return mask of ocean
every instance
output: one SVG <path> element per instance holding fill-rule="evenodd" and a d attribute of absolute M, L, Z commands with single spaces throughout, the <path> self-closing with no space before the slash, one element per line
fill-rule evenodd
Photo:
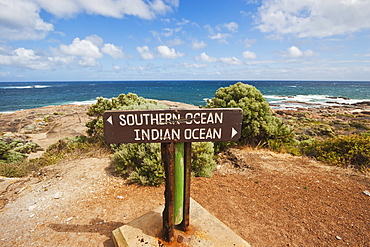
<path fill-rule="evenodd" d="M 7 113 L 22 109 L 28 109 L 41 107 L 51 105 L 74 104 L 89 104 L 94 103 L 97 97 L 101 96 L 107 98 L 115 97 L 120 94 L 135 93 L 142 97 L 152 99 L 176 101 L 196 105 L 206 105 L 206 99 L 211 99 L 218 88 L 231 85 L 239 81 L 197 81 L 81 81 L 59 82 L 0 82 L 0 113 Z M 352 104 L 370 100 L 370 81 L 258 81 L 241 81 L 244 83 L 252 85 L 259 89 L 272 108 L 287 109 L 328 106 L 333 105 Z"/>

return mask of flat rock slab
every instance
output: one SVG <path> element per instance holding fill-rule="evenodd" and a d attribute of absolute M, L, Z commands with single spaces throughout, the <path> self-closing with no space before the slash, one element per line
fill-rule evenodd
<path fill-rule="evenodd" d="M 113 231 L 114 240 L 117 247 L 127 247 L 152 246 L 157 247 L 172 246 L 211 247 L 222 247 L 229 246 L 242 247 L 251 246 L 249 244 L 219 220 L 211 214 L 195 201 L 191 198 L 190 209 L 190 231 L 184 232 L 175 229 L 175 241 L 171 243 L 167 243 L 161 240 L 162 232 L 162 212 L 165 206 L 162 206 L 148 213 Z"/>

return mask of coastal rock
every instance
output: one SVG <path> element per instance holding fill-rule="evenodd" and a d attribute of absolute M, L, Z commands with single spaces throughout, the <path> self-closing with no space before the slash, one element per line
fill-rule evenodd
<path fill-rule="evenodd" d="M 370 192 L 366 190 L 362 192 L 364 194 L 368 196 L 370 196 Z"/>
<path fill-rule="evenodd" d="M 352 104 L 352 105 L 357 106 L 370 106 L 370 101 L 362 101 L 364 102 L 360 102 Z"/>
<path fill-rule="evenodd" d="M 337 97 L 329 96 L 326 98 L 333 99 L 339 99 L 350 100 L 350 98 L 344 97 Z"/>
<path fill-rule="evenodd" d="M 54 195 L 54 199 L 59 199 L 63 196 L 63 192 L 58 192 Z"/>

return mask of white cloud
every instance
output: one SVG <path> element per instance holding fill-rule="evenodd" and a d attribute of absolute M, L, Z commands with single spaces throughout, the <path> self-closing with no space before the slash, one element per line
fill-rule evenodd
<path fill-rule="evenodd" d="M 149 6 L 151 6 L 153 10 L 157 13 L 162 14 L 166 14 L 164 13 L 169 12 L 173 9 L 171 7 L 167 5 L 161 0 L 156 0 L 154 1 L 149 3 Z"/>
<path fill-rule="evenodd" d="M 192 43 L 191 47 L 196 50 L 198 49 L 202 49 L 206 47 L 207 45 L 204 41 L 200 41 L 194 40 Z"/>
<path fill-rule="evenodd" d="M 173 35 L 174 31 L 173 29 L 169 28 L 165 28 L 163 29 L 164 31 L 162 34 L 162 36 L 167 37 L 169 37 Z"/>
<path fill-rule="evenodd" d="M 153 19 L 158 15 L 163 15 L 172 11 L 179 6 L 179 0 L 154 0 L 152 1 L 140 0 L 53 0 L 0 0 L 0 40 L 36 40 L 45 38 L 49 32 L 54 30 L 53 24 L 45 22 L 40 15 L 42 9 L 60 18 L 73 17 L 81 13 L 108 16 L 106 17 L 122 18 L 126 15 L 130 15 L 145 19 Z"/>
<path fill-rule="evenodd" d="M 96 35 L 92 35 L 85 38 L 86 39 L 75 38 L 72 43 L 68 45 L 62 44 L 59 48 L 60 52 L 65 56 L 73 56 L 78 60 L 78 64 L 82 66 L 101 66 L 95 59 L 102 58 L 106 54 L 116 59 L 125 58 L 125 54 L 122 50 L 122 47 L 115 46 L 114 44 L 105 44 L 102 38 Z"/>
<path fill-rule="evenodd" d="M 179 57 L 183 57 L 185 55 L 184 53 L 176 52 L 174 48 L 170 48 L 164 45 L 162 45 L 157 47 L 157 51 L 159 52 L 160 56 L 164 58 L 173 59 Z"/>
<path fill-rule="evenodd" d="M 133 66 L 131 67 L 126 67 L 122 68 L 123 70 L 128 71 L 142 71 L 146 70 L 146 68 L 142 66 L 138 66 L 138 67 Z"/>
<path fill-rule="evenodd" d="M 122 47 L 118 47 L 112 44 L 104 44 L 104 45 L 101 50 L 102 50 L 103 53 L 107 54 L 116 59 L 123 58 L 125 58 L 125 55 L 123 51 L 122 52 Z"/>
<path fill-rule="evenodd" d="M 197 68 L 195 69 L 206 68 L 207 66 L 207 64 L 194 64 L 184 63 L 180 63 L 178 64 L 177 65 L 177 66 L 187 68 Z"/>
<path fill-rule="evenodd" d="M 238 24 L 234 22 L 229 22 L 231 23 L 227 23 L 223 25 L 227 30 L 233 33 L 237 32 L 238 30 Z"/>
<path fill-rule="evenodd" d="M 2 49 L 0 49 L 0 65 L 13 66 L 37 70 L 47 70 L 51 68 L 50 66 L 50 62 L 47 57 L 45 57 L 38 55 L 31 49 L 26 49 L 22 47 L 18 48 L 14 50 L 7 50 L 11 47 L 2 47 Z"/>
<path fill-rule="evenodd" d="M 234 33 L 238 31 L 238 24 L 234 22 L 229 22 L 231 23 L 227 23 L 218 25 L 214 28 L 213 28 L 209 25 L 204 25 L 204 28 L 209 32 L 209 36 L 208 36 L 210 39 L 217 40 L 221 43 L 227 44 L 227 38 L 232 37 L 232 34 L 230 33 Z M 219 32 L 215 32 L 215 30 L 217 31 Z"/>
<path fill-rule="evenodd" d="M 66 0 L 62 1 L 58 0 L 37 0 L 33 2 L 37 2 L 39 4 L 41 8 L 45 9 L 46 11 L 55 15 L 58 17 L 71 17 L 78 13 L 82 11 L 82 7 L 80 2 L 75 0 Z"/>
<path fill-rule="evenodd" d="M 182 45 L 184 44 L 184 40 L 183 42 L 179 37 L 177 37 L 171 40 L 166 41 L 166 44 L 169 46 L 177 46 Z"/>
<path fill-rule="evenodd" d="M 248 51 L 244 51 L 243 53 L 243 57 L 249 59 L 253 59 L 257 58 L 257 56 L 254 52 Z"/>
<path fill-rule="evenodd" d="M 212 39 L 217 40 L 221 43 L 228 44 L 227 39 L 229 37 L 231 37 L 231 34 L 227 33 L 218 33 L 214 35 L 210 35 L 209 38 Z"/>
<path fill-rule="evenodd" d="M 301 52 L 299 48 L 295 46 L 292 46 L 288 48 L 288 55 L 291 57 L 299 57 L 303 56 L 303 52 L 302 51 Z"/>
<path fill-rule="evenodd" d="M 94 59 L 96 58 L 90 57 L 82 57 L 78 62 L 79 65 L 85 67 L 95 67 L 101 65 Z"/>
<path fill-rule="evenodd" d="M 91 36 L 89 36 L 82 40 L 79 38 L 75 38 L 72 43 L 72 44 L 68 45 L 64 45 L 64 44 L 60 45 L 60 49 L 64 54 L 71 55 L 88 57 L 95 58 L 100 58 L 104 55 L 100 52 L 99 46 L 101 46 L 102 42 L 101 38 L 95 35 Z"/>
<path fill-rule="evenodd" d="M 178 22 L 175 24 L 180 26 L 188 24 L 188 23 L 191 21 L 183 18 L 182 17 L 182 21 L 180 22 Z"/>
<path fill-rule="evenodd" d="M 238 24 L 235 22 L 231 22 L 222 24 L 216 26 L 215 29 L 220 32 L 223 31 L 234 33 L 238 31 Z"/>
<path fill-rule="evenodd" d="M 223 57 L 225 58 L 220 58 L 220 62 L 221 61 L 226 64 L 235 65 L 242 65 L 243 63 L 242 61 L 234 57 Z"/>
<path fill-rule="evenodd" d="M 4 65 L 19 68 L 25 68 L 35 70 L 51 70 L 59 67 L 64 67 L 77 62 L 81 65 L 86 66 L 89 64 L 97 65 L 97 63 L 92 61 L 87 58 L 86 59 L 78 60 L 76 56 L 62 55 L 64 54 L 47 55 L 45 51 L 38 54 L 33 50 L 22 47 L 12 50 L 14 49 L 10 47 L 0 46 L 0 65 Z"/>
<path fill-rule="evenodd" d="M 152 1 L 136 0 L 66 0 L 62 1 L 58 0 L 31 0 L 37 2 L 45 10 L 59 17 L 70 17 L 83 12 L 117 18 L 122 18 L 126 15 L 130 15 L 145 19 L 153 19 L 159 14 L 163 15 L 171 11 L 179 6 L 179 1 L 168 1 L 156 0 Z"/>
<path fill-rule="evenodd" d="M 324 1 L 320 0 L 303 1 L 289 0 L 266 0 L 258 10 L 257 18 L 258 28 L 263 32 L 274 33 L 280 35 L 289 34 L 293 34 L 299 37 L 327 37 L 335 35 L 341 35 L 359 31 L 366 28 L 370 28 L 370 1 L 362 0 L 328 0 Z"/>
<path fill-rule="evenodd" d="M 53 31 L 54 27 L 53 25 L 42 20 L 39 14 L 39 6 L 31 0 L 1 0 L 0 5 L 0 39 L 7 40 L 36 40 L 45 38 L 49 31 Z"/>
<path fill-rule="evenodd" d="M 256 41 L 255 39 L 250 39 L 246 38 L 243 43 L 244 43 L 244 44 L 246 47 L 247 48 L 251 47 Z"/>
<path fill-rule="evenodd" d="M 148 46 L 143 46 L 141 47 L 137 46 L 136 49 L 139 54 L 140 54 L 141 58 L 145 60 L 149 60 L 154 59 L 154 56 L 152 52 L 151 53 Z"/>
<path fill-rule="evenodd" d="M 31 49 L 28 49 L 21 47 L 15 49 L 9 46 L 0 45 L 0 65 L 31 69 L 36 70 L 50 70 L 67 66 L 73 64 L 77 64 L 81 66 L 100 66 L 100 64 L 95 60 L 102 57 L 105 53 L 115 58 L 124 58 L 125 54 L 122 52 L 122 48 L 111 44 L 104 44 L 103 40 L 98 35 L 93 35 L 85 38 L 86 39 L 75 38 L 71 44 L 67 45 L 62 44 L 59 48 L 50 48 L 51 53 L 40 50 L 37 52 Z"/>
<path fill-rule="evenodd" d="M 316 53 L 315 53 L 311 50 L 301 51 L 298 47 L 294 46 L 292 46 L 287 49 L 288 51 L 285 56 L 294 58 L 305 57 L 309 57 L 317 55 Z"/>
<path fill-rule="evenodd" d="M 212 39 L 225 39 L 227 37 L 231 36 L 230 34 L 222 33 L 217 33 L 217 34 L 209 36 L 211 40 Z"/>
<path fill-rule="evenodd" d="M 199 61 L 200 60 L 204 62 L 213 63 L 213 62 L 217 62 L 219 60 L 216 58 L 208 56 L 205 52 L 204 52 L 200 54 L 200 56 L 194 58 Z"/>

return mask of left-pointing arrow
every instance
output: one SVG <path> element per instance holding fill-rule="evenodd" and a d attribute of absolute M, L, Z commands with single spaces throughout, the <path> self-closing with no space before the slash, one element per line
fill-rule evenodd
<path fill-rule="evenodd" d="M 113 121 L 112 116 L 110 116 L 107 118 L 107 122 L 108 122 L 112 125 L 113 125 Z"/>

